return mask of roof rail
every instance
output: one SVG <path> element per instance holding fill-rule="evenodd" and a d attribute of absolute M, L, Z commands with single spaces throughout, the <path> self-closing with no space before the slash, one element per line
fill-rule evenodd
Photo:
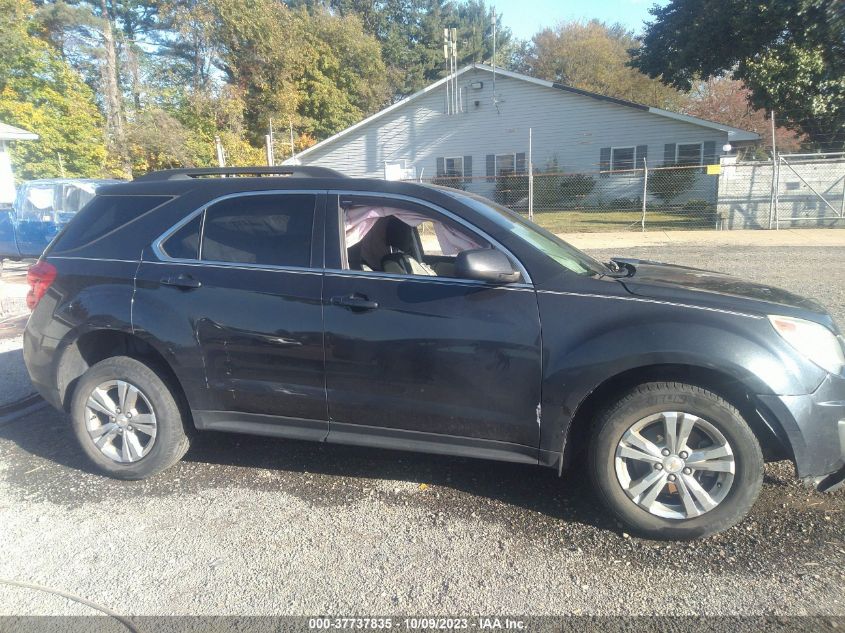
<path fill-rule="evenodd" d="M 183 168 L 163 170 L 151 172 L 135 179 L 137 181 L 179 180 L 209 176 L 269 176 L 319 178 L 345 178 L 346 176 L 335 170 L 323 167 L 311 166 L 280 166 L 278 167 L 235 167 L 213 168 Z"/>

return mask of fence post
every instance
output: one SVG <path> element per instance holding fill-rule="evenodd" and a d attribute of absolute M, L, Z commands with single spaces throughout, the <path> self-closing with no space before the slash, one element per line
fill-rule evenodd
<path fill-rule="evenodd" d="M 773 108 L 770 112 L 771 135 L 772 147 L 772 188 L 770 206 L 769 229 L 772 229 L 773 218 L 777 229 L 777 192 L 779 185 L 779 179 L 776 179 L 776 175 L 779 171 L 775 131 L 776 130 L 775 117 L 775 111 Z"/>
<path fill-rule="evenodd" d="M 843 177 L 843 187 L 841 205 L 840 211 L 840 215 L 841 217 L 845 217 L 845 174 Z"/>
<path fill-rule="evenodd" d="M 775 174 L 774 197 L 774 211 L 775 229 L 779 231 L 779 194 L 780 172 L 780 167 L 781 159 L 779 155 L 775 155 Z"/>
<path fill-rule="evenodd" d="M 647 204 L 647 194 L 648 174 L 647 161 L 645 157 L 643 157 L 643 176 L 644 174 L 643 183 L 642 210 L 641 227 L 641 231 L 644 232 L 645 230 L 645 224 Z"/>
<path fill-rule="evenodd" d="M 529 128 L 528 160 L 528 218 L 533 221 L 534 214 L 533 211 L 534 193 L 533 154 L 533 149 L 532 145 L 533 137 L 533 132 L 532 128 Z"/>

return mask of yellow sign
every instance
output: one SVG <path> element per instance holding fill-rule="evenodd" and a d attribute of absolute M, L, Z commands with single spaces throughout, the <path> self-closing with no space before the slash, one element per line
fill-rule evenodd
<path fill-rule="evenodd" d="M 719 164 L 715 164 L 713 165 L 707 165 L 707 172 L 706 170 L 707 175 L 719 175 L 721 172 L 721 165 Z"/>

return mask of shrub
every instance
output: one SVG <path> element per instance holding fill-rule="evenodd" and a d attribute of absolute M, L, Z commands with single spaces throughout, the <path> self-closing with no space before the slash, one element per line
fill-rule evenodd
<path fill-rule="evenodd" d="M 566 208 L 573 208 L 582 202 L 585 197 L 591 193 L 595 186 L 595 179 L 591 176 L 584 174 L 560 175 L 562 174 L 535 172 L 534 177 L 534 210 L 544 210 Z M 509 174 L 497 178 L 496 187 L 496 201 L 507 206 L 527 206 L 528 188 L 528 174 Z"/>
<path fill-rule="evenodd" d="M 642 202 L 640 198 L 619 197 L 612 200 L 607 205 L 610 210 L 628 210 L 641 209 L 642 205 Z"/>
<path fill-rule="evenodd" d="M 575 174 L 560 177 L 559 187 L 561 192 L 561 199 L 564 204 L 574 205 L 580 202 L 593 191 L 596 183 L 594 177 L 584 174 Z"/>
<path fill-rule="evenodd" d="M 494 199 L 498 203 L 508 207 L 514 207 L 527 204 L 528 190 L 528 178 L 527 174 L 518 174 L 513 172 L 507 173 L 503 172 L 496 177 Z"/>
<path fill-rule="evenodd" d="M 649 173 L 647 188 L 649 193 L 659 198 L 665 203 L 669 203 L 682 193 L 689 190 L 693 185 L 699 170 L 694 168 L 686 167 L 674 167 L 674 168 L 655 170 Z"/>

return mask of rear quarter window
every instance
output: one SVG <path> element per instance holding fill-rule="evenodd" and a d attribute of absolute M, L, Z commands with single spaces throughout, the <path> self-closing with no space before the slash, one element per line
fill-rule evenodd
<path fill-rule="evenodd" d="M 80 210 L 68 224 L 56 240 L 51 249 L 52 252 L 73 250 L 92 243 L 149 211 L 170 200 L 170 196 L 104 195 L 97 195 Z"/>

